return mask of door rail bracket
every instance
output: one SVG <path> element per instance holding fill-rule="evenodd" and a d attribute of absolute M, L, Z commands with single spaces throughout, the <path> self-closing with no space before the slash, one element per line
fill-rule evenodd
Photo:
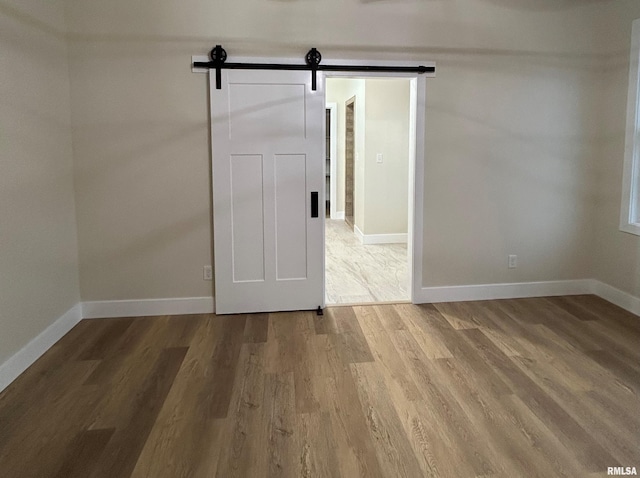
<path fill-rule="evenodd" d="M 365 72 L 381 72 L 386 73 L 390 72 L 411 73 L 435 73 L 435 66 L 387 66 L 365 65 L 321 65 L 322 56 L 316 48 L 311 48 L 305 57 L 305 64 L 249 63 L 227 63 L 227 52 L 221 45 L 217 45 L 210 51 L 210 56 L 211 60 L 207 62 L 193 62 L 193 68 L 207 68 L 216 70 L 216 89 L 221 89 L 221 69 L 269 70 L 308 70 L 312 73 L 311 81 L 312 90 L 316 91 L 317 86 L 316 75 L 317 71 Z"/>

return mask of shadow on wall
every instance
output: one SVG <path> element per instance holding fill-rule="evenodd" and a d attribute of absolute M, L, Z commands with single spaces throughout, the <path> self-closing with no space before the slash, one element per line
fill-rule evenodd
<path fill-rule="evenodd" d="M 427 98 L 427 152 L 425 168 L 425 215 L 431 226 L 425 233 L 425 271 L 437 270 L 439 275 L 426 278 L 430 286 L 470 283 L 547 280 L 558 277 L 589 277 L 592 245 L 594 190 L 597 180 L 594 169 L 601 133 L 598 127 L 598 77 L 596 71 L 558 66 L 538 67 L 536 62 L 519 61 L 514 64 L 510 58 L 498 57 L 487 62 L 471 57 L 444 60 L 438 63 L 439 76 L 429 84 Z M 520 251 L 528 265 L 509 272 L 502 264 L 510 250 Z"/>
<path fill-rule="evenodd" d="M 504 8 L 533 11 L 550 11 L 567 9 L 587 4 L 606 3 L 610 3 L 616 0 L 521 0 L 484 0 L 485 2 L 495 4 Z M 446 3 L 441 0 L 405 0 L 359 0 L 361 4 L 406 3 L 410 3 L 414 4 L 419 2 L 426 3 L 437 3 L 435 2 Z M 294 3 L 302 1 L 311 1 L 309 0 L 272 0 L 270 1 L 281 3 Z"/>
<path fill-rule="evenodd" d="M 553 10 L 561 10 L 578 6 L 595 3 L 610 3 L 615 0 L 523 0 L 483 0 L 488 3 L 492 3 L 507 8 L 522 10 L 538 11 Z M 435 3 L 439 0 L 359 0 L 360 3 L 368 4 L 389 3 Z M 271 0 L 272 2 L 285 3 L 294 3 L 302 1 L 311 1 L 309 0 Z"/>
<path fill-rule="evenodd" d="M 612 3 L 616 0 L 537 0 L 533 1 L 527 0 L 482 0 L 482 1 L 502 7 L 506 8 L 533 11 L 550 11 L 567 9 L 592 4 L 601 4 Z"/>
<path fill-rule="evenodd" d="M 187 262 L 208 263 L 211 225 L 210 182 L 210 173 L 208 156 L 201 151 L 189 149 L 187 145 L 206 143 L 206 121 L 194 122 L 138 120 L 114 121 L 81 124 L 76 127 L 76 186 L 81 265 L 84 293 L 97 298 L 96 289 L 104 288 L 110 297 L 124 297 L 160 276 L 170 277 Z M 141 297 L 151 296 L 148 291 L 134 293 Z M 202 257 L 192 258 L 196 250 Z"/>
<path fill-rule="evenodd" d="M 116 58 L 136 57 L 141 53 L 136 51 L 135 44 L 163 44 L 164 51 L 154 50 L 154 56 L 165 56 L 177 50 L 188 55 L 196 53 L 208 54 L 210 48 L 215 44 L 223 44 L 231 55 L 272 55 L 274 51 L 281 55 L 298 56 L 302 59 L 310 44 L 288 40 L 279 41 L 268 38 L 256 38 L 203 35 L 129 34 L 116 34 L 65 32 L 45 22 L 0 1 L 0 14 L 61 39 L 65 39 L 74 44 L 115 44 L 128 43 L 127 49 L 118 46 Z M 505 56 L 512 57 L 543 58 L 564 61 L 568 60 L 587 59 L 611 60 L 611 54 L 599 54 L 551 51 L 541 51 L 520 49 L 468 48 L 437 46 L 421 46 L 425 43 L 416 38 L 411 44 L 398 45 L 378 44 L 336 44 L 313 42 L 315 47 L 321 50 L 325 58 L 368 58 L 397 60 L 428 57 L 434 60 L 439 56 L 452 55 Z M 587 4 L 610 3 L 615 0 L 478 0 L 507 8 L 533 11 L 560 10 Z M 360 0 L 361 3 L 415 3 L 415 0 Z M 477 37 L 492 37 L 495 33 L 478 31 Z M 270 0 L 276 2 L 294 3 L 302 0 Z M 439 0 L 421 0 L 428 4 Z"/>
<path fill-rule="evenodd" d="M 38 19 L 31 15 L 24 13 L 17 9 L 2 2 L 0 2 L 0 14 L 18 21 L 24 25 L 37 29 L 44 33 L 51 35 L 60 39 L 64 39 L 66 35 L 65 31 L 60 30 L 49 24 Z"/>
<path fill-rule="evenodd" d="M 131 34 L 121 35 L 70 33 L 67 36 L 72 45 L 97 44 L 104 48 L 109 44 L 113 45 L 113 58 L 138 58 L 141 53 L 161 57 L 176 53 L 189 55 L 185 61 L 188 66 L 192 55 L 197 54 L 208 56 L 211 48 L 216 44 L 223 44 L 229 55 L 229 62 L 236 56 L 289 56 L 293 58 L 300 58 L 301 64 L 310 46 L 318 48 L 323 55 L 323 62 L 333 59 L 385 60 L 389 61 L 416 60 L 437 60 L 441 57 L 462 56 L 472 55 L 478 57 L 478 62 L 492 57 L 501 58 L 535 60 L 563 64 L 568 61 L 592 62 L 610 60 L 612 55 L 622 55 L 627 61 L 628 51 L 600 53 L 471 47 L 456 47 L 442 46 L 335 44 L 318 42 L 308 43 L 276 41 L 262 38 L 249 39 L 245 38 L 212 36 L 156 35 L 139 35 Z M 149 45 L 163 44 L 163 50 L 148 51 Z M 104 55 L 105 49 L 97 53 Z M 121 44 L 127 44 L 126 50 Z"/>
<path fill-rule="evenodd" d="M 197 140 L 207 127 L 207 122 L 197 122 L 180 128 L 178 123 L 143 121 L 122 121 L 115 123 L 82 124 L 76 127 L 77 135 L 83 139 L 77 143 L 78 150 L 87 154 L 91 153 L 92 161 L 89 165 L 85 165 L 84 156 L 79 155 L 76 172 L 78 181 L 86 189 L 100 188 L 105 178 L 119 173 L 122 168 L 128 168 L 126 177 L 130 183 L 143 184 L 153 171 L 164 168 L 158 161 L 164 157 L 160 154 L 177 147 L 184 142 Z M 106 136 L 112 138 L 108 148 L 96 149 L 91 146 L 100 142 Z"/>
<path fill-rule="evenodd" d="M 153 229 L 147 230 L 135 237 L 128 237 L 126 243 L 118 244 L 114 247 L 105 248 L 91 259 L 94 267 L 109 269 L 114 262 L 122 264 L 134 261 L 141 257 L 152 256 L 168 249 L 171 244 L 180 243 L 181 239 L 202 229 L 204 224 L 208 225 L 210 221 L 210 209 L 206 206 L 186 217 L 159 225 Z"/>

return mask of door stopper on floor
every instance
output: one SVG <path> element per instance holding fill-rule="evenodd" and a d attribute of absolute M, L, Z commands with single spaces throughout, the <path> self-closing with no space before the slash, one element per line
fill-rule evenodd
<path fill-rule="evenodd" d="M 320 305 L 319 307 L 318 305 L 317 311 L 316 309 L 317 316 L 323 316 L 323 310 Z"/>

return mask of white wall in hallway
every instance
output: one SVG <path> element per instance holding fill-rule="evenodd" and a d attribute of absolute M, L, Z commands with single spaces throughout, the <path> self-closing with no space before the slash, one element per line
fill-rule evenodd
<path fill-rule="evenodd" d="M 394 234 L 406 234 L 408 229 L 409 133 L 409 119 L 410 79 L 365 79 L 365 110 L 364 211 L 365 219 L 363 233 L 367 235 Z M 377 154 L 382 154 L 382 163 L 378 162 Z"/>

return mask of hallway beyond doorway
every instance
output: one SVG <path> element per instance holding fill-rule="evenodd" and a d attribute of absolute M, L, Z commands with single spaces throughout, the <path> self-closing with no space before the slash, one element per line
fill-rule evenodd
<path fill-rule="evenodd" d="M 387 244 L 363 245 L 348 225 L 342 220 L 332 220 L 326 219 L 326 282 L 325 299 L 327 304 L 352 304 L 411 300 L 408 288 L 408 264 L 406 244 Z"/>

